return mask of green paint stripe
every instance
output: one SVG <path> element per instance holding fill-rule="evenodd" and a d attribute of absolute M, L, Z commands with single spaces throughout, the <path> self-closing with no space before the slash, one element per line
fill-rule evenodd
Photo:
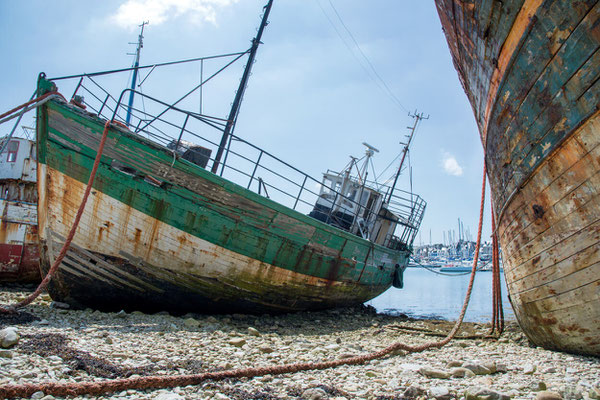
<path fill-rule="evenodd" d="M 217 205 L 200 206 L 199 202 L 205 200 L 201 195 L 176 185 L 166 190 L 118 172 L 109 167 L 110 159 L 103 157 L 94 186 L 104 193 L 144 213 L 186 232 L 233 251 L 284 268 L 326 279 L 336 258 L 329 257 L 307 260 L 308 254 L 301 255 L 302 248 L 312 237 L 291 236 L 286 231 L 279 231 L 275 228 L 259 229 L 256 224 L 265 222 L 238 212 L 238 220 L 222 216 L 237 210 L 220 209 Z M 337 230 L 261 197 L 238 186 L 213 175 L 192 164 L 175 162 L 178 170 L 194 172 L 200 180 L 208 174 L 213 182 L 217 182 L 230 192 L 246 194 L 251 200 L 258 200 L 262 203 L 274 203 L 265 210 L 280 212 L 284 210 L 301 224 L 303 219 L 310 219 L 311 225 L 316 226 L 323 245 L 335 248 L 339 241 L 347 241 L 343 256 L 358 255 L 356 267 L 341 267 L 335 279 L 351 281 L 358 279 L 370 244 L 366 241 L 348 234 L 336 235 Z M 76 152 L 50 139 L 40 150 L 49 166 L 81 182 L 86 182 L 95 154 L 91 149 L 83 147 L 81 152 Z M 136 153 L 162 161 L 168 165 L 173 161 L 168 152 L 153 145 L 148 145 L 144 139 L 110 131 L 109 142 L 116 142 L 116 148 L 127 148 Z M 51 108 L 66 116 L 82 123 L 100 137 L 101 125 L 74 114 L 66 107 L 49 103 Z M 369 280 L 361 279 L 364 284 L 389 281 L 389 270 L 381 271 L 375 266 L 367 266 Z M 381 259 L 385 254 L 404 263 L 408 253 L 394 252 L 376 245 L 375 264 L 382 263 Z M 296 262 L 306 260 L 301 271 L 297 271 Z M 64 134 L 51 131 L 65 140 L 70 140 Z M 46 137 L 43 132 L 39 137 Z M 326 229 L 319 229 L 322 224 Z"/>

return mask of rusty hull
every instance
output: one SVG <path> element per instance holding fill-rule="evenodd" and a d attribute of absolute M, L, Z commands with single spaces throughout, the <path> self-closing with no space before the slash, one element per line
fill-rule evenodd
<path fill-rule="evenodd" d="M 480 131 L 499 229 L 505 273 L 511 302 L 518 320 L 528 337 L 536 344 L 548 348 L 583 354 L 600 355 L 600 259 L 597 251 L 600 238 L 600 125 L 598 113 L 600 102 L 600 5 L 597 1 L 552 1 L 530 0 L 481 1 L 435 0 L 438 11 L 458 75 L 472 106 Z"/>
<path fill-rule="evenodd" d="M 285 312 L 361 304 L 390 288 L 395 272 L 407 264 L 409 252 L 391 250 L 315 220 L 234 184 L 184 160 L 175 160 L 169 151 L 125 130 L 111 129 L 94 184 L 72 245 L 49 289 L 53 298 L 80 307 L 90 307 L 105 310 L 169 310 L 175 312 Z M 61 103 L 50 102 L 40 108 L 38 116 L 39 159 L 38 172 L 39 211 L 38 215 L 42 251 L 41 266 L 45 272 L 56 257 L 72 224 L 82 197 L 102 131 L 103 122 Z"/>

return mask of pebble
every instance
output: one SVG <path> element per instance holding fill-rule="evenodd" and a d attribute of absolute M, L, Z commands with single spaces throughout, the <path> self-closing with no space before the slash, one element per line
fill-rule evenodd
<path fill-rule="evenodd" d="M 562 396 L 558 393 L 550 391 L 542 391 L 538 392 L 535 398 L 535 400 L 562 400 Z"/>
<path fill-rule="evenodd" d="M 420 333 L 429 330 L 448 332 L 452 323 L 433 320 L 416 320 L 375 314 L 364 308 L 272 315 L 197 315 L 173 316 L 166 312 L 151 315 L 138 312 L 103 313 L 98 311 L 50 308 L 48 299 L 35 301 L 26 311 L 45 323 L 11 322 L 21 337 L 17 345 L 0 352 L 0 386 L 16 383 L 81 382 L 101 381 L 105 378 L 87 372 L 54 347 L 49 354 L 41 355 L 25 349 L 40 335 L 61 335 L 69 349 L 88 354 L 101 362 L 124 368 L 149 367 L 151 372 L 135 371 L 134 377 L 147 374 L 178 375 L 294 363 L 315 362 L 365 355 L 399 342 L 413 347 L 433 339 Z M 466 339 L 450 342 L 447 346 L 418 353 L 399 352 L 361 365 L 346 365 L 330 369 L 217 381 L 169 389 L 145 390 L 129 390 L 98 396 L 81 396 L 82 399 L 157 400 L 199 399 L 214 400 L 267 399 L 272 400 L 298 400 L 318 396 L 331 400 L 423 399 L 448 400 L 490 400 L 556 400 L 539 398 L 544 392 L 557 393 L 560 399 L 600 400 L 600 358 L 574 356 L 529 346 L 515 322 L 507 322 L 507 330 L 499 341 Z M 463 327 L 468 335 L 486 334 L 490 325 L 468 323 Z M 0 303 L 12 303 L 17 296 L 26 296 L 26 292 L 4 291 L 0 286 Z M 527 363 L 537 368 L 532 374 L 524 374 Z M 486 374 L 477 375 L 470 369 L 464 368 L 465 363 Z M 398 330 L 399 325 L 413 329 L 417 334 Z M 51 396 L 42 396 L 42 400 L 52 400 Z M 442 373 L 434 376 L 432 370 Z"/>
<path fill-rule="evenodd" d="M 13 352 L 10 350 L 6 350 L 2 349 L 4 350 L 0 350 L 0 358 L 6 358 L 8 359 L 13 358 Z"/>
<path fill-rule="evenodd" d="M 20 336 L 18 330 L 14 327 L 8 327 L 0 330 L 0 347 L 7 349 L 12 347 L 19 343 Z"/>
<path fill-rule="evenodd" d="M 475 373 L 471 370 L 466 368 L 459 367 L 457 368 L 452 368 L 450 372 L 453 377 L 461 378 L 465 377 L 469 378 L 470 377 L 474 377 Z"/>
<path fill-rule="evenodd" d="M 449 379 L 451 375 L 448 371 L 440 370 L 441 369 L 436 369 L 425 367 L 423 367 L 419 369 L 419 373 L 420 373 L 425 376 L 430 378 L 443 379 Z"/>
<path fill-rule="evenodd" d="M 302 394 L 302 398 L 308 400 L 324 400 L 329 398 L 327 394 L 323 389 L 317 388 L 312 388 L 305 390 Z"/>
<path fill-rule="evenodd" d="M 228 341 L 229 344 L 236 347 L 241 347 L 246 344 L 246 340 L 242 338 L 233 338 Z"/>
<path fill-rule="evenodd" d="M 248 327 L 247 330 L 249 335 L 252 336 L 259 337 L 261 336 L 260 332 L 256 329 L 252 327 Z"/>
<path fill-rule="evenodd" d="M 468 400 L 510 400 L 510 398 L 507 394 L 501 393 L 490 388 L 484 387 L 469 387 L 465 392 L 465 399 Z"/>

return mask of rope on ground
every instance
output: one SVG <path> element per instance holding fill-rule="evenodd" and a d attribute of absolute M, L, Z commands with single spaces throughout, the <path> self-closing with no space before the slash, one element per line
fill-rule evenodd
<path fill-rule="evenodd" d="M 61 396 L 75 396 L 87 394 L 95 395 L 132 389 L 150 389 L 194 385 L 201 383 L 207 380 L 221 380 L 229 378 L 255 377 L 269 374 L 276 375 L 311 370 L 320 370 L 345 365 L 363 364 L 374 359 L 381 358 L 399 350 L 404 350 L 410 352 L 419 352 L 429 349 L 442 347 L 452 340 L 458 331 L 463 321 L 469 302 L 477 269 L 481 239 L 485 199 L 486 169 L 484 164 L 479 223 L 476 246 L 470 280 L 465 297 L 460 315 L 451 331 L 443 340 L 412 346 L 398 342 L 379 351 L 364 355 L 349 358 L 312 363 L 299 363 L 260 367 L 239 369 L 190 375 L 170 376 L 152 376 L 94 382 L 64 383 L 50 383 L 11 385 L 0 386 L 0 398 L 30 397 L 34 392 L 41 391 L 48 395 Z M 28 298 L 13 306 L 0 307 L 0 312 L 9 312 L 29 304 L 36 298 L 47 285 L 58 268 L 68 249 L 76 231 L 93 183 L 99 164 L 110 126 L 110 121 L 106 121 L 96 157 L 81 204 L 68 236 L 57 258 L 40 285 Z M 7 113 L 3 114 L 0 118 L 30 104 L 29 102 Z"/>
<path fill-rule="evenodd" d="M 48 395 L 59 396 L 99 395 L 104 393 L 135 389 L 141 390 L 194 385 L 210 380 L 216 381 L 231 378 L 249 378 L 266 375 L 277 375 L 302 371 L 327 369 L 343 365 L 352 365 L 363 364 L 374 359 L 381 358 L 399 350 L 411 352 L 421 352 L 428 349 L 442 347 L 452 340 L 458 331 L 463 321 L 469 302 L 477 269 L 478 258 L 481 241 L 485 195 L 486 174 L 484 165 L 479 224 L 476 247 L 471 276 L 460 315 L 449 334 L 443 340 L 424 343 L 420 345 L 413 346 L 398 342 L 376 352 L 356 357 L 312 363 L 297 363 L 262 367 L 238 369 L 190 375 L 170 376 L 152 376 L 94 382 L 25 384 L 19 385 L 5 385 L 0 388 L 0 398 L 30 397 L 34 392 L 41 391 Z M 100 156 L 109 124 L 107 122 L 92 174 L 88 183 L 89 190 Z M 72 232 L 76 229 L 79 220 L 76 218 Z M 69 239 L 63 248 L 65 253 Z M 86 197 L 79 210 L 82 210 Z"/>
<path fill-rule="evenodd" d="M 69 248 L 76 231 L 87 201 L 100 162 L 110 125 L 110 120 L 105 123 L 104 129 L 94 164 L 80 205 L 72 226 L 65 242 L 59 254 L 46 275 L 35 291 L 22 301 L 14 305 L 10 305 L 0 306 L 0 313 L 8 313 L 15 312 L 17 308 L 23 307 L 29 304 L 37 298 L 41 292 L 45 289 L 57 270 L 59 266 L 66 254 Z"/>

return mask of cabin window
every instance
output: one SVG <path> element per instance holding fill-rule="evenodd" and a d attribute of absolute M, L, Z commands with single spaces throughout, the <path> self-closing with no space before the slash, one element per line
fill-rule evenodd
<path fill-rule="evenodd" d="M 8 156 L 7 157 L 7 162 L 16 162 L 19 145 L 19 141 L 10 141 L 7 147 Z"/>

